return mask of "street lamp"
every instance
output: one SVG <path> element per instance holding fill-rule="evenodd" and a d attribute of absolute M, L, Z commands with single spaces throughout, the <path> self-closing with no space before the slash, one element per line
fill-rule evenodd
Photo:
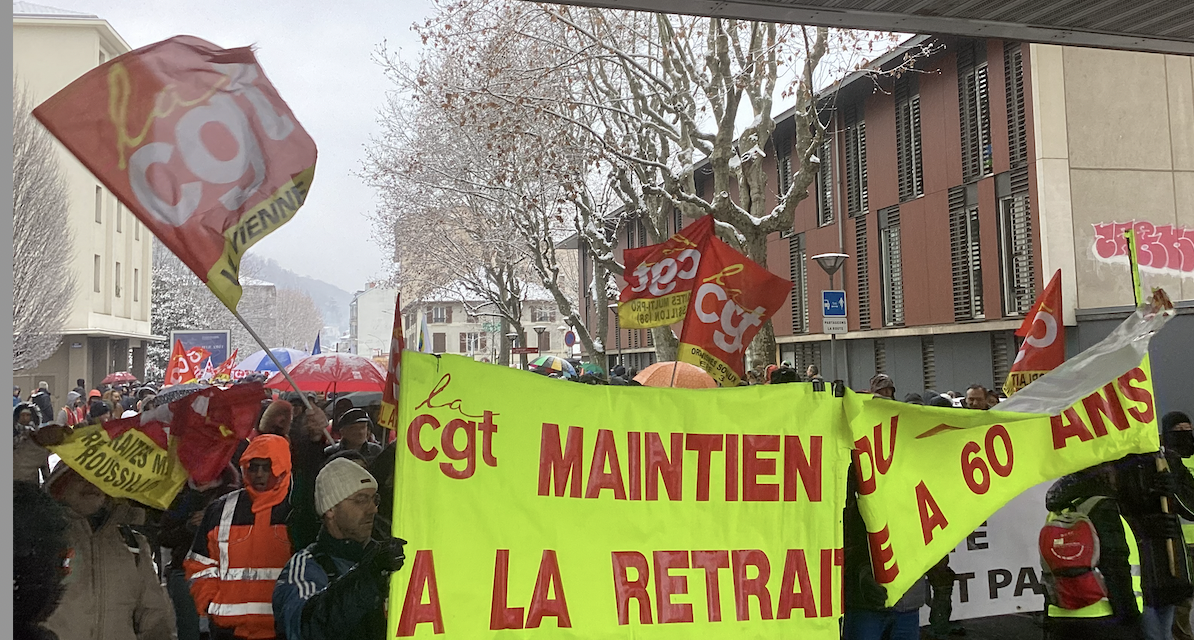
<path fill-rule="evenodd" d="M 538 337 L 537 345 L 542 345 L 542 337 L 543 333 L 547 330 L 547 326 L 534 326 L 533 329 L 537 333 Z M 544 355 L 541 351 L 539 355 Z"/>
<path fill-rule="evenodd" d="M 829 277 L 830 283 L 830 290 L 835 290 L 834 281 L 834 277 L 837 272 L 849 257 L 846 253 L 823 253 L 811 257 L 822 269 Z M 831 382 L 836 381 L 837 377 L 836 338 L 836 333 L 831 333 Z M 824 323 L 824 308 L 822 311 Z"/>
<path fill-rule="evenodd" d="M 520 347 L 519 340 L 519 334 L 516 332 L 511 332 L 504 335 L 510 342 L 512 348 L 511 353 L 511 360 L 513 360 L 513 348 Z M 525 370 L 525 354 L 523 357 L 523 367 Z"/>

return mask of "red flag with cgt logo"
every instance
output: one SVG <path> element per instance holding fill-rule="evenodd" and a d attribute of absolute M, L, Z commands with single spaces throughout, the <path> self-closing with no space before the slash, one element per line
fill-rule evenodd
<path fill-rule="evenodd" d="M 618 313 L 620 326 L 624 328 L 648 328 L 672 324 L 683 319 L 700 264 L 702 247 L 713 234 L 715 221 L 711 215 L 705 215 L 661 243 L 644 247 L 627 249 L 622 253 L 625 262 L 624 277 L 627 284 L 619 294 Z"/>
<path fill-rule="evenodd" d="M 710 236 L 703 247 L 701 261 L 688 307 L 680 340 L 678 360 L 701 366 L 722 386 L 736 386 L 745 374 L 744 351 L 761 327 L 780 307 L 792 288 L 792 283 L 772 273 L 714 236 Z"/>
<path fill-rule="evenodd" d="M 303 203 L 314 175 L 316 145 L 265 76 L 250 48 L 223 49 L 192 36 L 178 36 L 127 53 L 91 70 L 38 106 L 32 114 L 173 252 L 198 276 L 228 308 L 235 310 L 242 292 L 238 274 L 241 257 L 249 247 L 288 221 Z"/>
<path fill-rule="evenodd" d="M 1025 338 L 1018 352 L 1003 388 L 1004 392 L 1010 396 L 1065 361 L 1065 339 L 1062 315 L 1061 273 L 1058 269 L 1045 289 L 1034 303 L 1032 309 L 1025 317 L 1016 335 Z"/>

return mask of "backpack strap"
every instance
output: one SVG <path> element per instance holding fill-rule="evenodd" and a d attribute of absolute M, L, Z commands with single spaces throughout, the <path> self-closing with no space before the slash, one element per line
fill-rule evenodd
<path fill-rule="evenodd" d="M 339 573 L 331 557 L 317 547 L 311 551 L 312 557 L 315 561 L 323 570 L 328 577 L 329 584 L 339 577 Z"/>
<path fill-rule="evenodd" d="M 118 529 L 130 553 L 134 555 L 136 565 L 139 567 L 141 560 L 141 547 L 140 542 L 137 537 L 131 526 L 127 524 L 120 524 Z"/>
<path fill-rule="evenodd" d="M 1090 512 L 1103 500 L 1108 498 L 1105 496 L 1097 496 L 1097 495 L 1086 499 L 1075 507 L 1070 507 L 1075 511 L 1084 515 L 1089 516 Z"/>

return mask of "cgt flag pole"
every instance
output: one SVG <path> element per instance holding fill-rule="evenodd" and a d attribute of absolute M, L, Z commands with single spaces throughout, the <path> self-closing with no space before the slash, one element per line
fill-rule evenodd
<path fill-rule="evenodd" d="M 284 367 L 266 344 L 235 308 L 230 310 L 234 316 L 263 350 L 284 377 L 291 385 L 294 390 L 299 393 L 304 405 L 308 411 L 312 411 L 313 407 L 307 397 L 299 388 Z"/>

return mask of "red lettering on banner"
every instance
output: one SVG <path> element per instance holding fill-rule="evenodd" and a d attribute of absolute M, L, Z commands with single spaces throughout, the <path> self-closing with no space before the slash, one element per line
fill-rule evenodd
<path fill-rule="evenodd" d="M 1097 391 L 1082 400 L 1082 404 L 1090 421 L 1090 426 L 1098 437 L 1108 435 L 1108 429 L 1104 423 L 1103 416 L 1107 416 L 1115 427 L 1121 431 L 1129 428 L 1128 421 L 1118 396 L 1115 391 L 1114 383 L 1108 383 L 1103 389 L 1103 394 Z"/>
<path fill-rule="evenodd" d="M 636 551 L 616 552 L 611 553 L 618 620 L 619 625 L 629 625 L 629 602 L 632 598 L 638 602 L 639 620 L 640 624 L 652 624 L 650 597 L 648 590 L 649 572 L 647 560 L 644 555 Z M 636 579 L 631 582 L 627 571 L 632 568 L 636 570 Z"/>
<path fill-rule="evenodd" d="M 1087 442 L 1094 438 L 1078 414 L 1074 409 L 1065 409 L 1062 415 L 1055 415 L 1050 417 L 1053 445 L 1055 450 L 1059 450 L 1065 447 L 1069 438 L 1077 437 L 1082 442 Z"/>
<path fill-rule="evenodd" d="M 721 622 L 721 608 L 718 569 L 730 569 L 730 561 L 728 549 L 718 551 L 693 551 L 691 555 L 693 568 L 700 568 L 704 570 L 705 576 L 707 607 L 707 618 L 709 622 Z"/>
<path fill-rule="evenodd" d="M 780 452 L 780 435 L 743 435 L 743 486 L 742 497 L 744 501 L 779 501 L 780 492 L 778 484 L 762 483 L 758 481 L 758 476 L 772 476 L 776 474 L 777 462 L 776 458 L 759 458 L 757 454 L 761 452 Z"/>
<path fill-rule="evenodd" d="M 567 628 L 571 627 L 557 556 L 555 550 L 544 550 L 541 561 L 526 621 L 526 628 L 539 628 L 543 617 L 557 617 L 557 628 Z M 548 596 L 553 593 L 557 596 L 552 598 Z"/>
<path fill-rule="evenodd" d="M 657 617 L 659 623 L 681 623 L 694 621 L 692 604 L 672 604 L 671 595 L 683 595 L 688 593 L 686 576 L 673 576 L 669 574 L 669 569 L 689 569 L 689 553 L 685 551 L 655 551 L 653 555 L 655 578 Z"/>
<path fill-rule="evenodd" d="M 735 434 L 727 434 L 725 441 L 725 500 L 728 502 L 738 500 L 738 436 Z"/>
<path fill-rule="evenodd" d="M 777 609 L 777 619 L 790 619 L 792 609 L 797 608 L 804 608 L 804 618 L 818 618 L 817 610 L 804 550 L 798 549 L 789 549 L 786 556 L 780 594 Z M 795 586 L 799 586 L 799 591 L 794 591 Z"/>
<path fill-rule="evenodd" d="M 853 452 L 858 483 L 858 495 L 868 495 L 874 492 L 877 486 L 877 476 L 886 474 L 893 462 L 898 426 L 898 416 L 893 416 L 891 420 L 890 431 L 888 438 L 890 445 L 886 458 L 883 454 L 883 437 L 882 424 L 876 425 L 873 430 L 873 440 L 868 440 L 865 436 L 856 441 Z M 862 461 L 862 455 L 867 455 L 868 463 L 864 465 Z M 871 476 L 866 477 L 867 470 Z"/>
<path fill-rule="evenodd" d="M 629 468 L 629 481 L 630 485 L 629 500 L 642 500 L 642 477 L 641 454 L 641 434 L 638 432 L 630 432 L 627 434 L 629 458 L 628 464 Z"/>
<path fill-rule="evenodd" d="M 484 417 L 481 423 L 478 427 L 482 434 L 482 456 L 484 463 L 491 467 L 497 467 L 497 462 L 496 457 L 493 453 L 492 442 L 493 436 L 497 431 L 497 426 L 493 421 L 494 412 L 488 411 L 484 411 Z"/>
<path fill-rule="evenodd" d="M 711 455 L 713 451 L 722 451 L 723 436 L 719 434 L 686 434 L 685 449 L 689 451 L 694 451 L 698 452 L 697 468 L 696 501 L 709 501 L 710 471 Z"/>
<path fill-rule="evenodd" d="M 499 548 L 496 552 L 493 591 L 491 599 L 491 609 L 490 630 L 523 629 L 523 608 L 511 608 L 507 606 L 508 598 L 509 550 Z"/>
<path fill-rule="evenodd" d="M 832 568 L 842 566 L 844 555 L 841 549 L 821 549 L 820 554 L 820 598 L 821 604 L 820 617 L 832 617 L 834 609 L 833 604 L 833 577 L 836 572 Z"/>
<path fill-rule="evenodd" d="M 645 436 L 646 452 L 646 500 L 651 501 L 658 500 L 658 481 L 662 479 L 670 501 L 681 500 L 683 484 L 682 477 L 684 442 L 684 433 L 671 433 L 670 438 L 671 459 L 665 452 L 659 433 L 649 432 Z"/>
<path fill-rule="evenodd" d="M 442 435 L 441 444 L 444 453 L 449 459 L 457 461 L 466 460 L 465 469 L 456 469 L 452 463 L 444 462 L 439 465 L 442 472 L 449 477 L 455 479 L 467 479 L 475 473 L 476 467 L 476 423 L 472 421 L 465 421 L 461 419 L 453 419 L 446 426 Z M 455 443 L 455 436 L 457 431 L 464 431 L 467 444 L 464 449 L 458 448 Z"/>
<path fill-rule="evenodd" d="M 923 481 L 916 486 L 915 490 L 924 542 L 926 546 L 932 541 L 934 527 L 943 529 L 948 526 L 948 522 L 942 511 Z"/>
<path fill-rule="evenodd" d="M 596 438 L 585 495 L 586 498 L 598 498 L 601 489 L 613 489 L 615 499 L 626 500 L 626 493 L 622 478 L 613 432 L 608 429 L 600 429 Z M 604 471 L 608 462 L 610 468 L 609 472 Z"/>
<path fill-rule="evenodd" d="M 554 482 L 556 497 L 562 497 L 569 483 L 571 483 L 570 497 L 581 498 L 581 481 L 583 446 L 583 428 L 574 426 L 569 427 L 566 444 L 561 452 L 561 446 L 559 428 L 557 424 L 543 423 L 542 427 L 538 485 L 538 496 L 548 496 Z"/>
<path fill-rule="evenodd" d="M 822 435 L 809 436 L 809 454 L 806 455 L 800 436 L 788 435 L 784 437 L 784 501 L 797 501 L 796 479 L 800 480 L 807 498 L 811 502 L 820 502 L 822 498 Z"/>
<path fill-rule="evenodd" d="M 1153 395 L 1144 387 L 1131 384 L 1148 382 L 1148 377 L 1142 369 L 1137 367 L 1120 376 L 1117 380 L 1118 386 L 1125 397 L 1132 401 L 1143 405 L 1143 409 L 1133 406 L 1128 409 L 1128 413 L 1137 421 L 1145 423 L 1152 422 L 1155 416 Z"/>
<path fill-rule="evenodd" d="M 888 526 L 884 526 L 879 532 L 867 532 L 869 546 L 873 572 L 876 581 L 881 584 L 891 583 L 899 574 L 898 562 L 894 560 L 894 552 L 889 542 L 890 534 Z"/>
<path fill-rule="evenodd" d="M 412 565 L 410 578 L 403 603 L 396 634 L 399 637 L 409 637 L 414 635 L 418 624 L 431 623 L 435 634 L 444 634 L 443 618 L 439 600 L 432 553 L 432 550 L 418 550 Z M 428 594 L 429 602 L 423 603 L 424 593 Z"/>
<path fill-rule="evenodd" d="M 773 620 L 771 596 L 766 586 L 770 576 L 770 563 L 764 551 L 755 550 L 734 550 L 731 554 L 737 621 L 746 621 L 750 619 L 749 610 L 749 598 L 754 597 L 758 600 L 761 620 Z M 759 573 L 753 578 L 748 577 L 748 568 L 754 566 Z"/>
<path fill-rule="evenodd" d="M 408 428 L 407 439 L 408 448 L 415 457 L 423 461 L 432 461 L 438 452 L 436 448 L 424 449 L 421 444 L 420 437 L 421 426 L 430 425 L 433 430 L 441 428 L 440 422 L 433 416 L 424 414 L 416 417 L 411 423 Z"/>

